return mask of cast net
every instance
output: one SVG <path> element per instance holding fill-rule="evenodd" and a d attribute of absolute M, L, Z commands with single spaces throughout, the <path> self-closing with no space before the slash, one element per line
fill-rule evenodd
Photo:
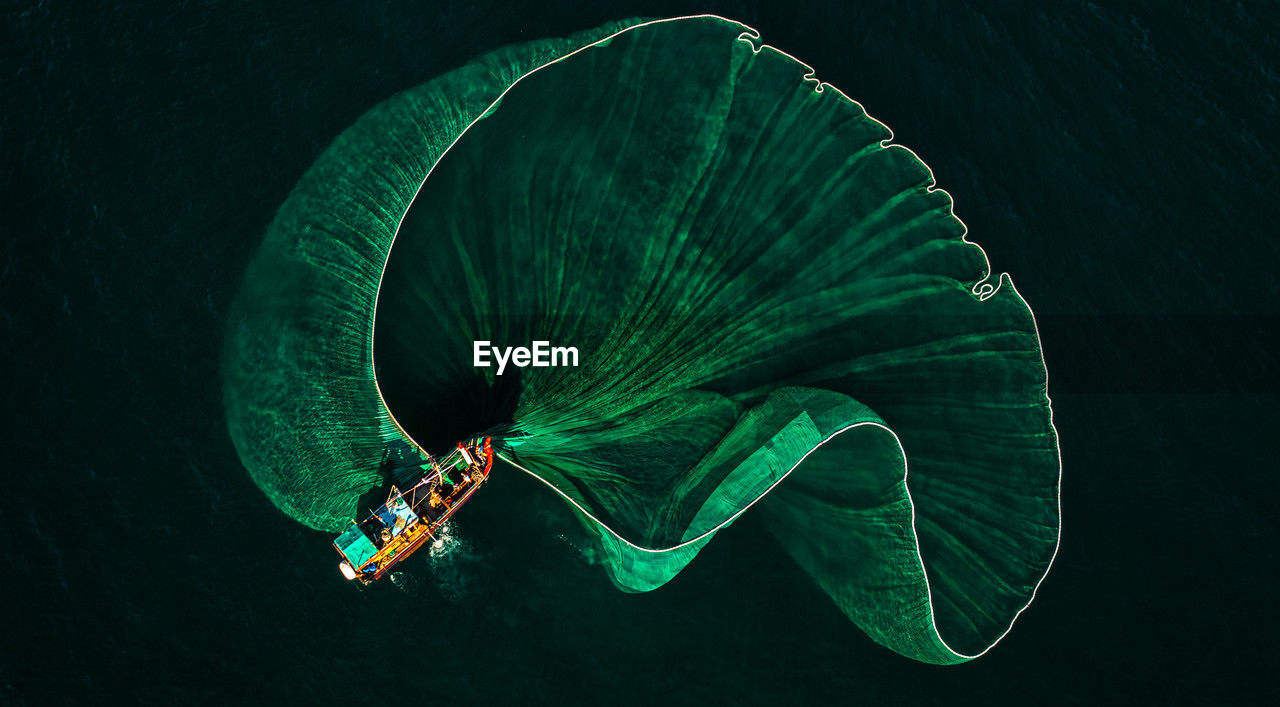
<path fill-rule="evenodd" d="M 647 591 L 673 578 L 713 537 L 745 512 L 758 513 L 788 552 L 871 638 L 916 660 L 952 664 L 979 655 L 1004 635 L 1048 569 L 1057 548 L 1059 460 L 1034 317 L 1006 275 L 994 277 L 926 166 L 858 105 L 740 24 L 713 17 L 616 24 L 572 37 L 504 49 L 378 106 L 340 137 L 303 179 L 272 225 L 237 301 L 224 366 L 229 427 L 244 464 L 278 508 L 312 527 L 340 531 L 353 515 L 355 498 L 381 483 L 377 470 L 385 446 L 406 436 L 432 450 L 484 432 L 512 470 L 529 472 L 570 504 L 601 549 L 610 579 L 625 591 Z M 528 348 L 538 341 L 576 351 L 576 365 L 475 366 L 475 343 Z"/>

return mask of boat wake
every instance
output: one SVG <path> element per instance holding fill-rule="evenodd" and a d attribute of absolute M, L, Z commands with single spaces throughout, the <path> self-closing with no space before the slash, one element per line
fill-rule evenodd
<path fill-rule="evenodd" d="M 436 538 L 428 547 L 429 577 L 441 596 L 451 602 L 461 602 L 467 598 L 475 584 L 476 579 L 475 566 L 480 559 L 473 546 L 461 533 L 457 525 L 453 523 L 447 523 L 436 534 Z"/>

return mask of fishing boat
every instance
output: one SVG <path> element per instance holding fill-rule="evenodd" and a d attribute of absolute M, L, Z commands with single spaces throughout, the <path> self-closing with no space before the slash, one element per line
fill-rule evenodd
<path fill-rule="evenodd" d="M 403 492 L 393 485 L 385 503 L 362 522 L 352 521 L 352 526 L 336 538 L 333 545 L 342 557 L 339 568 L 344 577 L 367 585 L 379 579 L 417 550 L 436 538 L 441 528 L 487 479 L 494 461 L 490 437 L 458 444 L 448 455 L 438 460 L 423 451 L 421 466 L 425 474 Z"/>

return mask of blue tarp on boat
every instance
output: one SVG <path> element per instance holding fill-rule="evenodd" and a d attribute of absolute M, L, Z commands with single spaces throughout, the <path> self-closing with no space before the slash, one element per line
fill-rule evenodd
<path fill-rule="evenodd" d="M 419 518 L 402 498 L 397 497 L 387 504 L 378 508 L 374 513 L 382 522 L 385 527 L 391 529 L 393 535 L 397 535 Z M 397 521 L 403 517 L 403 522 L 397 528 Z"/>

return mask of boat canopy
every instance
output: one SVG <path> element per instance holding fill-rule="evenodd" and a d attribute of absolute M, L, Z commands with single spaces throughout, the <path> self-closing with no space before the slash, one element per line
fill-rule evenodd
<path fill-rule="evenodd" d="M 359 526 L 354 524 L 335 540 L 335 545 L 351 564 L 355 568 L 359 568 L 371 559 L 377 553 L 377 548 L 365 535 Z"/>

